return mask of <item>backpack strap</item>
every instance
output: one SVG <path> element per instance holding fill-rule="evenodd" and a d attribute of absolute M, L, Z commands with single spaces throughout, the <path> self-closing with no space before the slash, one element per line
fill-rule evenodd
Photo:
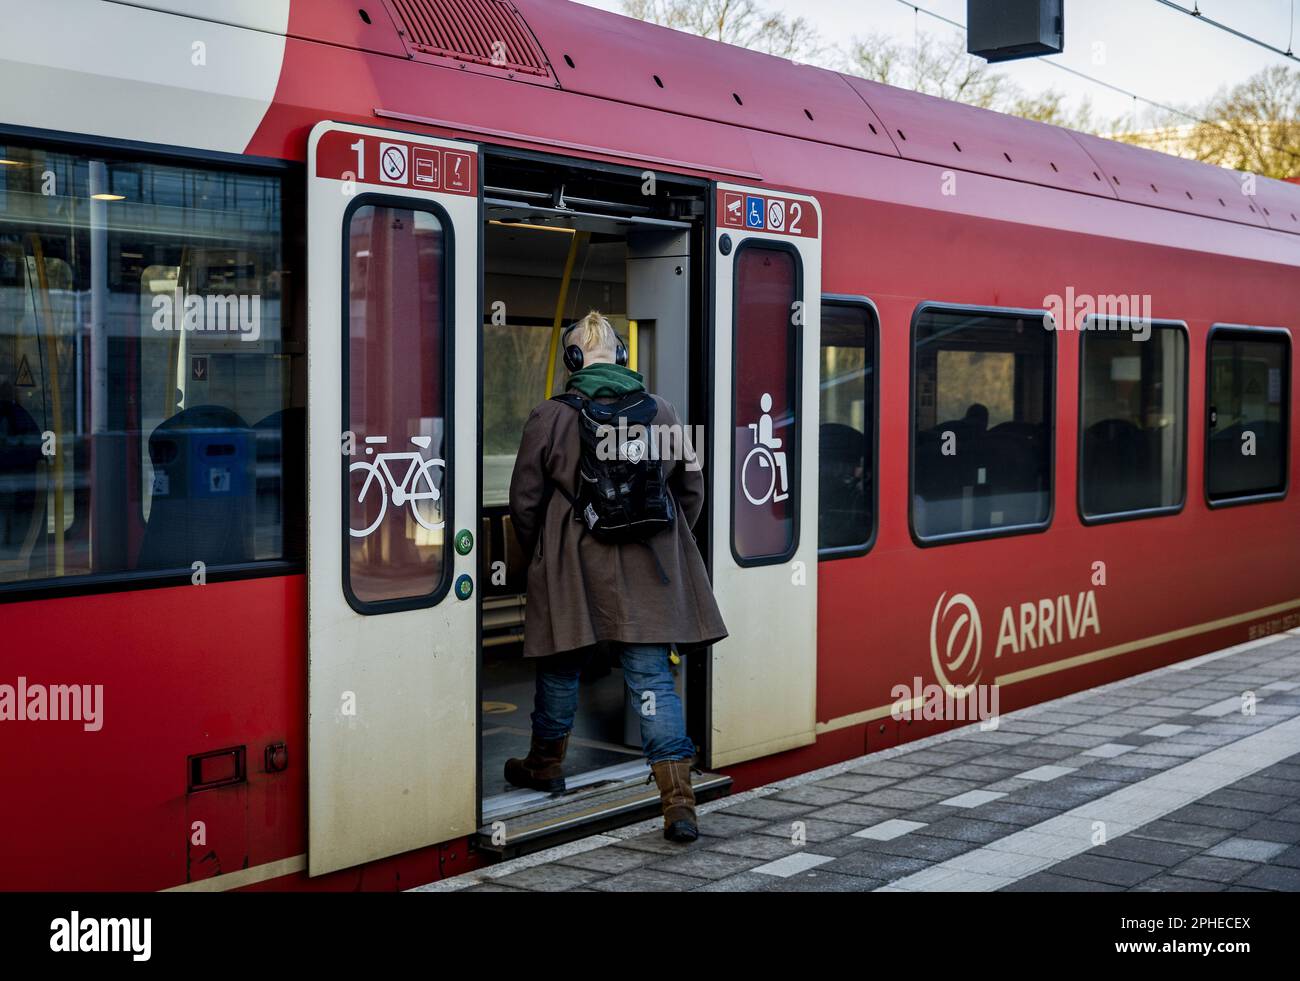
<path fill-rule="evenodd" d="M 551 490 L 558 490 L 572 508 L 576 507 L 576 498 L 571 495 L 559 484 L 552 479 L 548 475 L 546 479 L 548 486 Z M 550 495 L 548 490 L 548 505 Z"/>
<path fill-rule="evenodd" d="M 556 401 L 569 406 L 578 411 L 582 410 L 587 400 L 584 396 L 574 393 L 565 392 L 552 396 L 551 400 Z"/>

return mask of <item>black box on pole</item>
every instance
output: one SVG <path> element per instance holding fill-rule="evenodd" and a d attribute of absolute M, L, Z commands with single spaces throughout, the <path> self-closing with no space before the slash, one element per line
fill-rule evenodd
<path fill-rule="evenodd" d="M 993 63 L 1062 52 L 1064 42 L 1064 0 L 967 0 L 968 52 Z"/>

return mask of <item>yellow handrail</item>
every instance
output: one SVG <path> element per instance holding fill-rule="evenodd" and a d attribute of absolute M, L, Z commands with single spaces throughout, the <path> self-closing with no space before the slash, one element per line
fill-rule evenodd
<path fill-rule="evenodd" d="M 553 392 L 556 361 L 564 310 L 571 281 L 572 272 L 580 245 L 585 244 L 591 233 L 584 231 L 578 231 L 573 234 L 565 264 L 554 316 L 548 356 L 545 397 L 550 398 Z"/>
<path fill-rule="evenodd" d="M 628 320 L 628 333 L 629 367 L 634 371 L 638 371 L 638 322 L 635 320 Z"/>

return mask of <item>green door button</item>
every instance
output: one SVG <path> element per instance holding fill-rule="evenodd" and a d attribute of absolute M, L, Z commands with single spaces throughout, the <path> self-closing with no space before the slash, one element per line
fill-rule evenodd
<path fill-rule="evenodd" d="M 454 541 L 454 546 L 457 552 L 462 556 L 467 555 L 471 552 L 474 542 L 474 538 L 470 530 L 466 529 L 462 529 L 456 535 Z"/>
<path fill-rule="evenodd" d="M 471 577 L 467 574 L 461 574 L 455 582 L 454 589 L 459 600 L 467 600 L 472 596 L 473 590 L 473 585 Z"/>

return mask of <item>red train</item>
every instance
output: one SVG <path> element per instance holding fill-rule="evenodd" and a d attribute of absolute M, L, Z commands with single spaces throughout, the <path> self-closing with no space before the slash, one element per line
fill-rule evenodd
<path fill-rule="evenodd" d="M 643 766 L 616 667 L 590 673 L 571 750 L 571 793 L 555 800 L 505 787 L 499 762 L 527 742 L 531 670 L 516 656 L 527 604 L 504 496 L 522 419 L 556 385 L 555 328 L 594 306 L 611 315 L 652 387 L 678 404 L 704 463 L 711 501 L 696 532 L 732 636 L 708 650 L 678 650 L 690 734 L 701 749 L 700 795 L 751 786 L 962 724 L 928 710 L 927 689 L 996 697 L 1004 711 L 1300 624 L 1300 512 L 1287 494 L 1295 471 L 1292 325 L 1300 306 L 1300 187 L 1185 161 L 725 46 L 557 0 L 243 0 L 213 8 L 190 0 L 0 3 L 0 769 L 0 885 L 7 889 L 402 889 L 647 813 Z"/>

